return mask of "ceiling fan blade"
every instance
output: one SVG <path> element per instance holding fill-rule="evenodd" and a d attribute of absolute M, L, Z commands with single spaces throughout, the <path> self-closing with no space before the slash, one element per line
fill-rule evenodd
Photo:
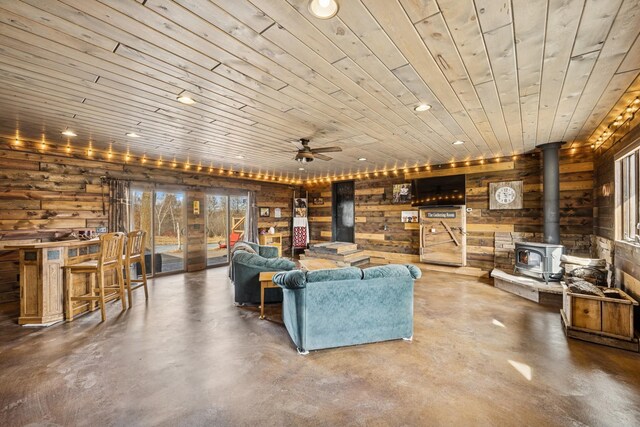
<path fill-rule="evenodd" d="M 299 141 L 291 141 L 292 144 L 299 150 L 304 150 L 305 148 L 305 147 L 302 143 L 302 142 L 298 140 Z"/>
<path fill-rule="evenodd" d="M 314 157 L 318 159 L 325 160 L 325 161 L 332 160 L 332 158 L 328 156 L 322 154 L 314 153 Z"/>
<path fill-rule="evenodd" d="M 319 148 L 315 148 L 311 150 L 314 153 L 333 152 L 341 152 L 343 148 L 335 146 L 333 147 L 327 147 Z"/>

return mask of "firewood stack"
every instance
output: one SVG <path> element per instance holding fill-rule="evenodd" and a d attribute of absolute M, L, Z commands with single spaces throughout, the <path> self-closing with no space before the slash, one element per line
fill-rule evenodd
<path fill-rule="evenodd" d="M 569 284 L 575 284 L 579 285 L 580 282 L 587 282 L 593 285 L 600 286 L 610 286 L 612 273 L 607 267 L 607 263 L 605 259 L 599 259 L 585 258 L 568 255 L 562 255 L 561 260 L 561 264 L 565 270 L 565 281 Z"/>

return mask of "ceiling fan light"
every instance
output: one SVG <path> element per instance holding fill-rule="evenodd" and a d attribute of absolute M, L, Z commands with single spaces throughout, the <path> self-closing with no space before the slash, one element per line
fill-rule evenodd
<path fill-rule="evenodd" d="M 320 19 L 327 19 L 331 18 L 337 14 L 339 8 L 338 4 L 336 0 L 310 0 L 308 6 L 309 12 L 314 16 Z"/>
<path fill-rule="evenodd" d="M 134 138 L 138 138 L 141 137 L 137 134 L 133 132 L 130 132 L 125 134 L 128 137 Z"/>
<path fill-rule="evenodd" d="M 63 135 L 71 137 L 73 137 L 77 136 L 77 134 L 71 130 L 67 129 L 63 131 L 62 134 Z"/>

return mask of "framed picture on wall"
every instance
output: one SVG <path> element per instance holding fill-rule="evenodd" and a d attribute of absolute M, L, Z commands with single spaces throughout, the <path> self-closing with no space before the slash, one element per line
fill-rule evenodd
<path fill-rule="evenodd" d="M 270 208 L 266 207 L 260 207 L 259 210 L 259 216 L 262 217 L 269 217 L 270 215 Z"/>
<path fill-rule="evenodd" d="M 401 222 L 406 223 L 415 223 L 419 222 L 419 220 L 418 211 L 402 211 L 401 214 Z"/>
<path fill-rule="evenodd" d="M 294 201 L 294 216 L 297 217 L 307 217 L 307 210 L 308 206 L 307 199 L 305 198 L 295 198 Z"/>
<path fill-rule="evenodd" d="M 394 184 L 393 187 L 392 199 L 392 203 L 397 204 L 403 204 L 410 203 L 411 199 L 411 183 L 405 183 L 401 184 Z"/>

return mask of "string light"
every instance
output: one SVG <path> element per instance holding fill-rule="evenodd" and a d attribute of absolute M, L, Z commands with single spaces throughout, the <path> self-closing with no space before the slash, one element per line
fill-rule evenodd
<path fill-rule="evenodd" d="M 635 118 L 635 114 L 640 107 L 640 97 L 637 97 L 625 107 L 623 111 L 624 115 L 622 113 L 616 116 L 615 118 L 600 135 L 596 140 L 601 144 L 605 141 L 611 136 L 615 134 L 615 130 L 612 130 L 612 127 L 619 128 L 625 123 L 631 121 Z M 594 149 L 597 148 L 597 144 L 592 144 Z"/>

